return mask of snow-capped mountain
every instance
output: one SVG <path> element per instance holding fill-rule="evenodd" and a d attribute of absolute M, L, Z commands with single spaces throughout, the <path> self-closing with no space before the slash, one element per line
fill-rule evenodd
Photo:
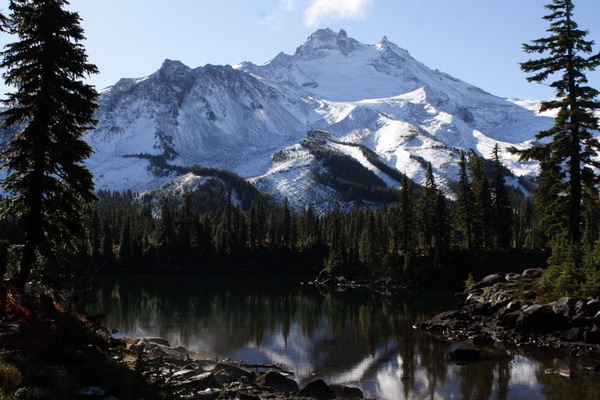
<path fill-rule="evenodd" d="M 336 189 L 315 178 L 319 171 L 326 167 L 306 141 L 312 129 L 326 130 L 331 136 L 320 136 L 319 147 L 351 157 L 380 178 L 387 186 L 399 186 L 398 178 L 390 170 L 402 173 L 419 183 L 424 182 L 426 162 L 431 162 L 441 187 L 457 179 L 457 162 L 461 150 L 474 150 L 488 159 L 495 144 L 502 148 L 524 146 L 539 131 L 553 125 L 552 117 L 537 114 L 533 103 L 502 99 L 439 71 L 428 68 L 385 37 L 376 45 L 367 45 L 349 37 L 344 30 L 337 33 L 325 28 L 312 34 L 292 55 L 281 53 L 263 66 L 245 62 L 235 66 L 207 66 L 191 69 L 177 61 L 166 60 L 157 72 L 142 79 L 124 79 L 102 92 L 97 118 L 100 125 L 86 137 L 96 152 L 88 161 L 99 189 L 149 190 L 167 182 L 182 173 L 156 170 L 156 162 L 185 167 L 195 164 L 234 171 L 280 200 L 287 196 L 296 207 L 308 202 L 324 204 L 330 199 L 340 199 Z M 532 174 L 536 165 L 519 163 L 515 156 L 503 153 L 503 163 L 516 176 Z"/>

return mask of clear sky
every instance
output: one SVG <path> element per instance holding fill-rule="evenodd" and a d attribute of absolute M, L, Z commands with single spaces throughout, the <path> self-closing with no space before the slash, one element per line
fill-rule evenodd
<path fill-rule="evenodd" d="M 553 95 L 551 88 L 535 83 L 528 83 L 517 65 L 531 57 L 521 51 L 521 43 L 545 36 L 548 23 L 541 18 L 548 11 L 543 7 L 549 0 L 72 0 L 69 8 L 80 13 L 87 38 L 85 44 L 91 61 L 99 67 L 101 73 L 88 81 L 100 89 L 113 84 L 119 79 L 146 76 L 157 70 L 166 58 L 179 60 L 191 67 L 213 64 L 236 64 L 242 61 L 251 61 L 257 64 L 266 62 L 282 51 L 291 55 L 316 28 L 328 27 L 334 30 L 345 29 L 350 36 L 366 44 L 378 43 L 383 36 L 409 51 L 413 57 L 432 68 L 436 68 L 502 97 L 546 99 Z M 582 28 L 590 31 L 589 39 L 600 42 L 600 0 L 575 0 L 575 19 Z M 588 74 L 592 86 L 600 89 L 600 71 Z M 0 0 L 0 9 L 7 13 L 8 0 Z M 0 35 L 1 46 L 14 39 Z M 2 85 L 1 94 L 8 90 Z M 594 50 L 600 51 L 598 43 Z"/>

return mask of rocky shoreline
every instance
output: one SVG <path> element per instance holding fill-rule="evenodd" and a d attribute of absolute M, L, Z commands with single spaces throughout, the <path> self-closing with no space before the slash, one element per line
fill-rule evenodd
<path fill-rule="evenodd" d="M 442 313 L 427 321 L 418 323 L 415 328 L 434 333 L 458 341 L 466 341 L 472 346 L 454 354 L 449 354 L 449 358 L 458 361 L 479 361 L 479 352 L 487 346 L 501 345 L 531 346 L 566 349 L 571 356 L 586 360 L 584 368 L 600 371 L 600 298 L 579 299 L 567 297 L 546 303 L 536 300 L 535 281 L 540 278 L 543 269 L 526 269 L 522 274 L 513 273 L 489 275 L 456 295 L 462 306 L 458 309 Z"/>
<path fill-rule="evenodd" d="M 278 365 L 261 365 L 230 361 L 201 358 L 182 347 L 171 347 L 168 341 L 162 338 L 118 339 L 110 339 L 114 343 L 128 343 L 122 351 L 124 362 L 133 362 L 145 366 L 146 372 L 155 383 L 171 393 L 174 398 L 196 400 L 224 400 L 228 399 L 251 400 L 269 399 L 274 400 L 300 400 L 363 399 L 363 394 L 360 389 L 341 385 L 329 385 L 320 379 L 315 379 L 301 388 L 293 378 L 293 374 Z"/>

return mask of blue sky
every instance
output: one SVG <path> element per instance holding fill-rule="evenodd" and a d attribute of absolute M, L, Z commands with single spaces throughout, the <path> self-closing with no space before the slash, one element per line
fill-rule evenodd
<path fill-rule="evenodd" d="M 521 51 L 521 44 L 543 36 L 548 25 L 541 17 L 547 13 L 543 6 L 551 0 L 168 0 L 71 0 L 70 8 L 80 13 L 87 38 L 85 45 L 91 60 L 102 72 L 89 81 L 100 89 L 113 84 L 121 77 L 142 77 L 156 71 L 166 58 L 180 60 L 192 68 L 208 64 L 235 64 L 245 60 L 259 64 L 268 61 L 281 51 L 292 54 L 315 29 L 326 27 L 336 30 L 345 29 L 350 36 L 366 44 L 376 44 L 383 36 L 409 51 L 413 57 L 432 68 L 436 68 L 502 97 L 533 98 L 548 98 L 554 94 L 550 87 L 527 82 L 518 65 L 530 57 Z M 576 0 L 575 19 L 582 28 L 590 31 L 588 38 L 600 43 L 600 0 Z M 593 86 L 600 89 L 600 71 L 588 75 Z M 8 0 L 0 0 L 0 9 L 7 11 Z M 2 34 L 0 41 L 2 45 L 13 39 Z"/>

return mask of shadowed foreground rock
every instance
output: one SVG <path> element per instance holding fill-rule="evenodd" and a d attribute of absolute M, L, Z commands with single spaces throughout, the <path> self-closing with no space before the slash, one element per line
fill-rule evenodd
<path fill-rule="evenodd" d="M 330 386 L 320 379 L 310 382 L 301 391 L 296 381 L 283 371 L 277 371 L 275 365 L 265 371 L 266 366 L 262 366 L 202 359 L 192 359 L 190 352 L 183 348 L 172 349 L 166 340 L 158 338 L 143 338 L 130 345 L 128 351 L 136 356 L 137 360 L 146 360 L 154 364 L 154 368 L 160 370 L 164 380 L 168 382 L 168 388 L 176 398 L 196 400 L 231 400 L 235 399 L 244 400 L 268 399 L 273 400 L 301 400 L 312 399 L 319 400 L 342 399 L 362 399 L 363 395 L 361 389 L 339 385 Z M 265 370 L 258 376 L 248 368 L 258 368 Z"/>
<path fill-rule="evenodd" d="M 332 400 L 336 398 L 335 392 L 321 379 L 317 379 L 308 383 L 298 394 L 299 396 L 312 398 L 318 400 Z"/>

